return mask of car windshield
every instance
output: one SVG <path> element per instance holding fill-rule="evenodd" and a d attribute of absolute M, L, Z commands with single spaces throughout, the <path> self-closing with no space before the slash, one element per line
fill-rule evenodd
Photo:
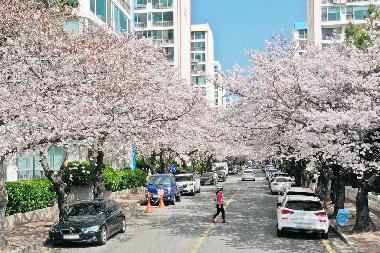
<path fill-rule="evenodd" d="M 311 192 L 291 192 L 291 191 L 286 194 L 288 195 L 296 195 L 311 196 L 315 196 L 315 194 Z"/>
<path fill-rule="evenodd" d="M 171 179 L 170 181 L 170 177 L 166 176 L 153 176 L 149 178 L 147 184 L 150 185 L 170 185 Z"/>
<path fill-rule="evenodd" d="M 282 176 L 288 176 L 288 174 L 284 173 L 277 173 L 279 174 L 275 174 L 275 177 Z"/>
<path fill-rule="evenodd" d="M 246 173 L 250 174 L 248 173 L 253 173 L 253 171 L 251 170 L 244 170 L 244 173 L 248 174 Z"/>
<path fill-rule="evenodd" d="M 213 172 L 206 172 L 208 173 L 204 173 L 202 176 L 204 177 L 208 177 L 213 176 Z"/>
<path fill-rule="evenodd" d="M 321 203 L 320 202 L 312 201 L 288 201 L 285 207 L 289 209 L 296 210 L 311 211 L 315 211 L 322 210 L 323 208 Z"/>
<path fill-rule="evenodd" d="M 276 182 L 291 182 L 291 179 L 289 178 L 283 178 L 279 177 L 281 178 L 276 178 Z"/>
<path fill-rule="evenodd" d="M 103 203 L 82 203 L 78 204 L 75 204 L 69 207 L 69 208 L 66 213 L 67 218 L 68 217 L 79 216 L 94 216 L 99 215 L 103 213 L 105 213 L 105 204 Z"/>
<path fill-rule="evenodd" d="M 193 181 L 193 176 L 176 176 L 176 181 L 178 182 L 189 181 Z"/>

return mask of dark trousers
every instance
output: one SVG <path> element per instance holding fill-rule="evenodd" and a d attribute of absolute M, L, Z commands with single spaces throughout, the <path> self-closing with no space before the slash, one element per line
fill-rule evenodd
<path fill-rule="evenodd" d="M 216 215 L 215 213 L 213 217 L 215 219 L 221 212 L 222 214 L 222 218 L 224 222 L 225 218 L 225 212 L 223 204 L 222 204 L 220 208 L 218 203 L 216 206 L 217 210 L 217 211 Z"/>

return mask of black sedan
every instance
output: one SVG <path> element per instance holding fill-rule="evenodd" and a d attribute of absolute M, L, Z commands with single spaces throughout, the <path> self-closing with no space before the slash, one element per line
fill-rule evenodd
<path fill-rule="evenodd" d="M 121 206 L 112 200 L 97 199 L 92 201 L 84 201 L 73 204 L 69 207 L 60 220 L 54 224 L 49 232 L 49 238 L 53 243 L 62 242 L 95 242 L 104 245 L 109 237 L 119 232 L 126 232 L 126 223 L 125 216 L 121 207 Z"/>

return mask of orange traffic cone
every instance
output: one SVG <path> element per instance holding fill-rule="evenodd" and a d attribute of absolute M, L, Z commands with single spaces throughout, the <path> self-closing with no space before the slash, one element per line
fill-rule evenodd
<path fill-rule="evenodd" d="M 146 211 L 145 212 L 149 214 L 153 212 L 153 211 L 150 201 L 150 193 L 148 192 L 147 200 L 147 204 Z"/>
<path fill-rule="evenodd" d="M 164 208 L 165 206 L 163 200 L 163 194 L 160 194 L 160 197 L 159 208 Z"/>

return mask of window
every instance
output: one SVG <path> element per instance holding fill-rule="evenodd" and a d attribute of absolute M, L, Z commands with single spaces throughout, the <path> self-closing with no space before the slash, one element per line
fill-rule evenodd
<path fill-rule="evenodd" d="M 201 85 L 199 86 L 204 85 L 206 84 L 206 79 L 202 76 L 193 76 L 192 79 L 192 83 L 196 85 Z"/>
<path fill-rule="evenodd" d="M 64 26 L 67 31 L 71 33 L 78 34 L 79 34 L 80 30 L 80 25 L 79 20 L 67 20 L 69 21 L 65 21 Z"/>
<path fill-rule="evenodd" d="M 219 94 L 218 90 L 215 90 L 214 92 L 214 96 L 217 97 L 219 96 Z"/>
<path fill-rule="evenodd" d="M 366 6 L 355 6 L 354 9 L 354 19 L 357 20 L 365 20 L 366 16 L 367 18 L 368 11 L 368 7 Z"/>
<path fill-rule="evenodd" d="M 205 61 L 205 53 L 192 53 L 191 56 L 192 61 L 203 62 Z"/>
<path fill-rule="evenodd" d="M 116 32 L 121 33 L 127 33 L 128 31 L 128 23 L 126 15 L 123 13 L 121 11 L 114 3 L 112 6 L 113 21 L 113 25 Z"/>
<path fill-rule="evenodd" d="M 157 13 L 152 13 L 152 16 L 153 22 L 157 22 L 170 21 L 172 22 L 173 20 L 173 12 L 155 12 Z"/>
<path fill-rule="evenodd" d="M 307 37 L 307 30 L 306 29 L 303 29 L 299 30 L 299 38 L 302 39 L 306 39 Z"/>
<path fill-rule="evenodd" d="M 90 8 L 91 12 L 92 12 L 100 19 L 104 22 L 108 21 L 107 20 L 106 12 L 107 14 L 106 7 L 106 0 L 90 0 Z"/>
<path fill-rule="evenodd" d="M 174 61 L 174 47 L 165 47 L 165 53 L 167 57 L 168 60 L 170 61 Z"/>
<path fill-rule="evenodd" d="M 340 7 L 325 7 L 323 8 L 322 9 L 322 21 L 340 21 Z"/>
<path fill-rule="evenodd" d="M 142 32 L 142 36 L 146 38 L 151 38 L 155 40 L 168 42 L 169 43 L 173 43 L 174 39 L 174 30 L 172 29 L 168 30 L 160 30 L 144 31 Z"/>
<path fill-rule="evenodd" d="M 192 64 L 191 67 L 191 69 L 193 73 L 198 72 L 205 72 L 206 70 L 206 65 L 204 64 Z"/>
<path fill-rule="evenodd" d="M 353 6 L 347 6 L 346 9 L 346 19 L 349 20 L 353 20 L 354 18 L 353 10 Z"/>
<path fill-rule="evenodd" d="M 342 32 L 342 28 L 322 28 L 322 39 L 325 40 L 331 40 L 335 38 L 339 38 L 340 37 Z"/>
<path fill-rule="evenodd" d="M 191 42 L 191 50 L 194 51 L 204 51 L 205 49 L 205 42 Z"/>
<path fill-rule="evenodd" d="M 218 106 L 219 104 L 219 100 L 217 99 L 215 99 L 215 105 Z"/>
<path fill-rule="evenodd" d="M 173 0 L 153 0 L 153 7 L 157 9 L 165 8 L 169 8 L 172 7 L 173 3 Z"/>
<path fill-rule="evenodd" d="M 193 40 L 198 39 L 205 39 L 205 32 L 199 31 L 195 31 L 197 32 L 192 32 L 191 35 Z"/>
<path fill-rule="evenodd" d="M 135 0 L 135 9 L 142 9 L 146 8 L 147 2 L 147 0 Z"/>

